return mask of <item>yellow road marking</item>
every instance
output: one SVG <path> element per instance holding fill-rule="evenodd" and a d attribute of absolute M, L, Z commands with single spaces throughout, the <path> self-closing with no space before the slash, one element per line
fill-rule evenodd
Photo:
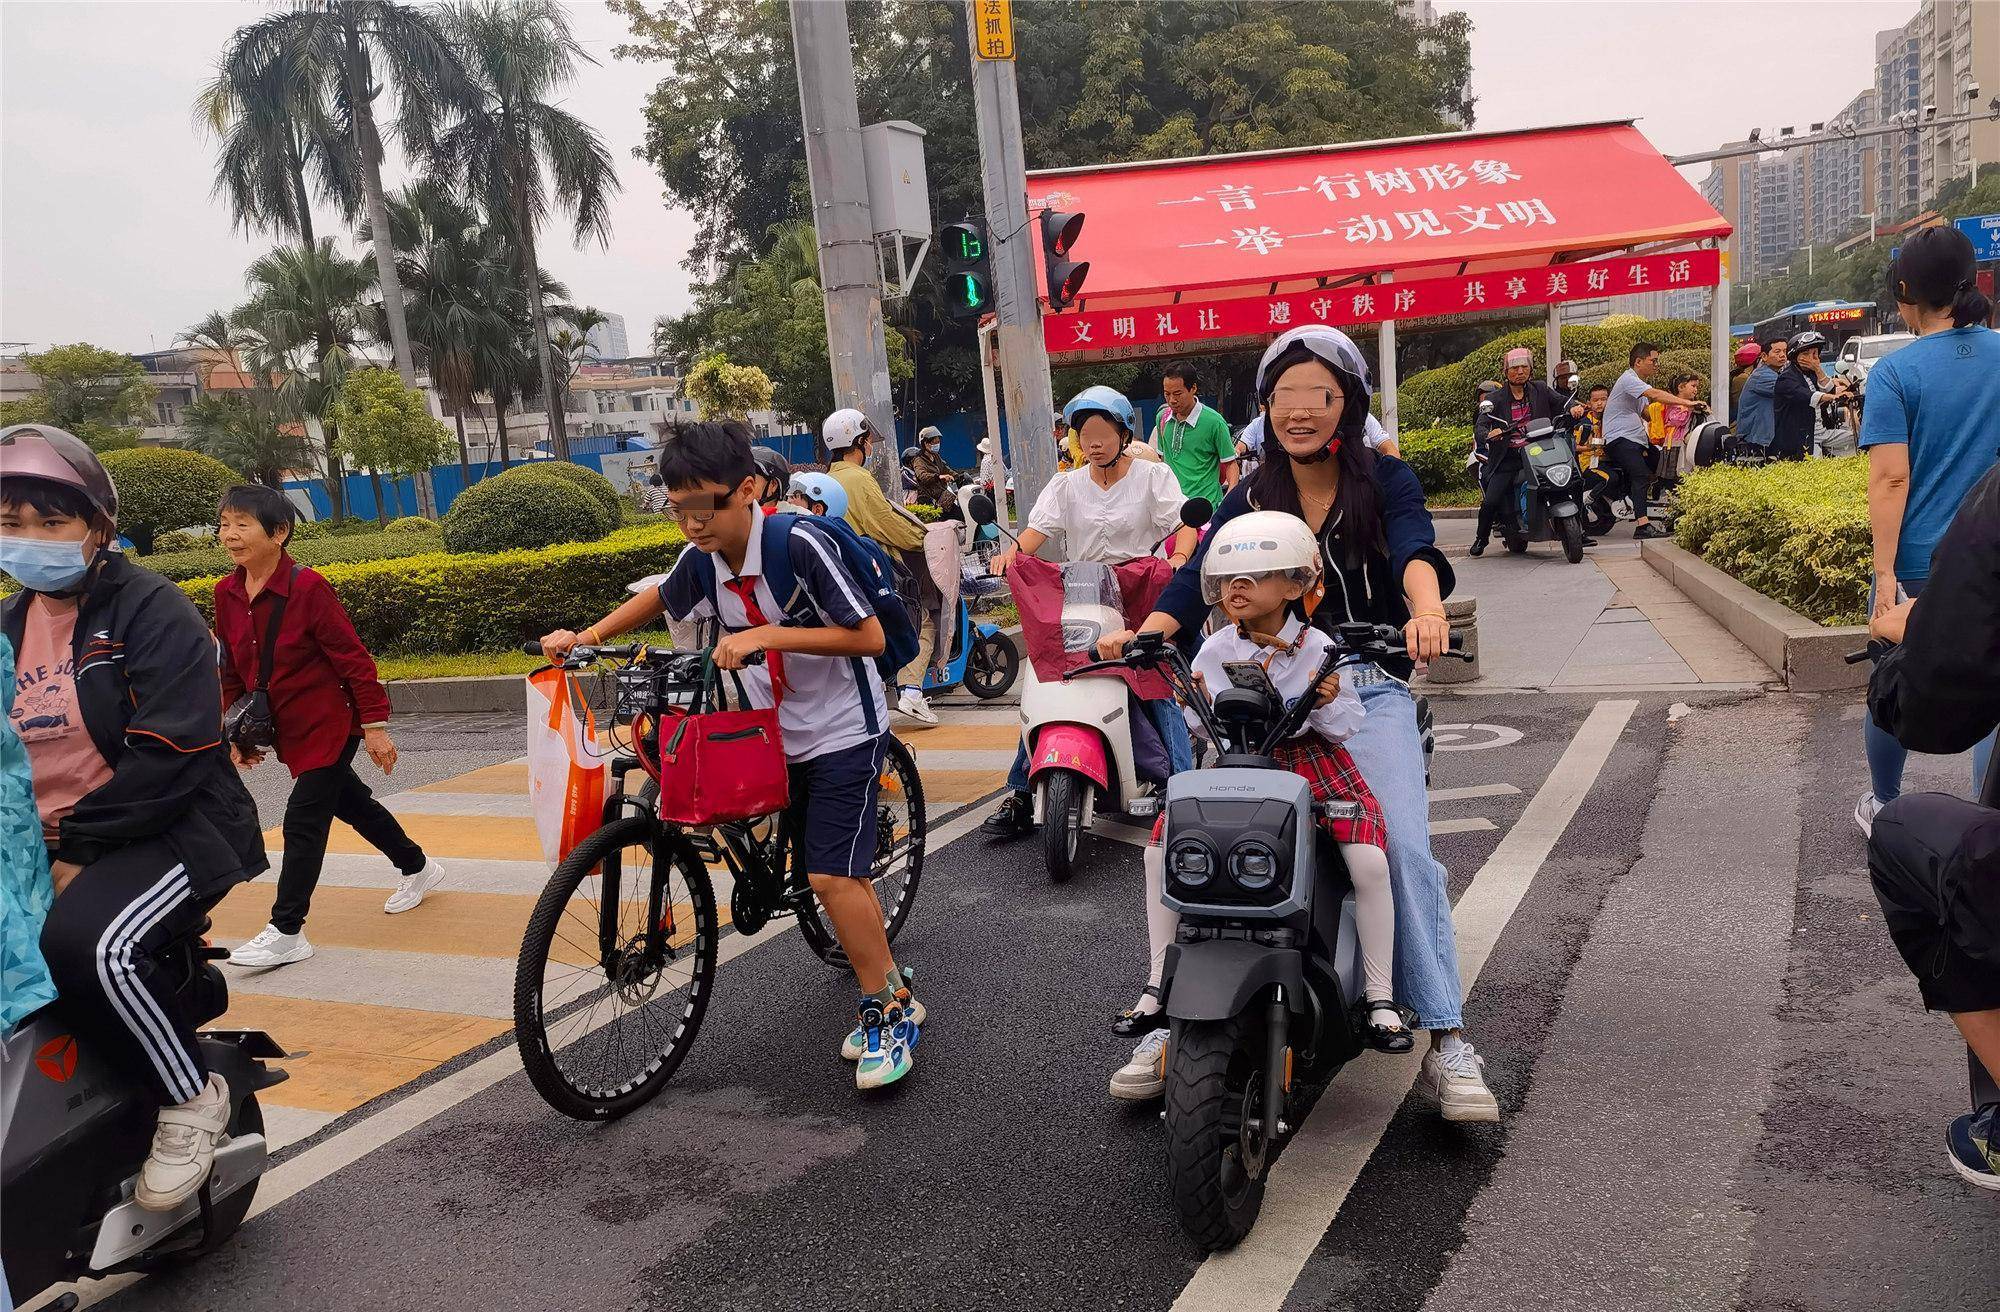
<path fill-rule="evenodd" d="M 407 834 L 430 855 L 438 858 L 534 860 L 542 859 L 542 849 L 533 820 L 517 817 L 438 816 L 405 812 L 396 816 Z M 372 854 L 377 850 L 346 824 L 335 822 L 329 834 L 328 851 L 346 854 Z M 269 847 L 283 847 L 282 826 L 265 830 L 264 840 Z"/>

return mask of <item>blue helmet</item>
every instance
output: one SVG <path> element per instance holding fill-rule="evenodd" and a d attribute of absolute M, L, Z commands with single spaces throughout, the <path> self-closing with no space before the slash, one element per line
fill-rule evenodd
<path fill-rule="evenodd" d="M 848 496 L 838 482 L 829 474 L 808 471 L 793 474 L 790 484 L 790 492 L 803 494 L 811 501 L 824 503 L 826 516 L 833 518 L 845 518 L 848 510 Z"/>
<path fill-rule="evenodd" d="M 1137 430 L 1136 413 L 1130 401 L 1116 389 L 1103 385 L 1095 385 L 1080 391 L 1063 409 L 1063 420 L 1072 428 L 1079 428 L 1084 417 L 1093 413 L 1101 413 L 1112 419 L 1129 435 Z"/>

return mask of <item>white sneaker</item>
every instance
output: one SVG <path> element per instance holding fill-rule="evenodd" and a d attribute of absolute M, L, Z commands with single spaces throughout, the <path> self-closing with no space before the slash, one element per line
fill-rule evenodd
<path fill-rule="evenodd" d="M 1872 826 L 1883 805 L 1871 791 L 1863 794 L 1857 802 L 1853 815 L 1855 822 L 1865 837 L 1872 840 Z"/>
<path fill-rule="evenodd" d="M 228 959 L 230 965 L 254 968 L 268 968 L 305 960 L 314 955 L 314 949 L 301 932 L 286 935 L 267 923 L 267 927 L 252 939 L 233 950 Z"/>
<path fill-rule="evenodd" d="M 940 723 L 939 718 L 929 705 L 921 690 L 914 688 L 906 688 L 901 691 L 897 707 L 899 711 L 925 725 L 934 726 Z"/>
<path fill-rule="evenodd" d="M 1458 1122 L 1499 1122 L 1500 1115 L 1496 1100 L 1483 1079 L 1484 1059 L 1478 1056 L 1469 1043 L 1462 1043 L 1453 1049 L 1434 1048 L 1424 1056 L 1419 1083 L 1424 1092 L 1438 1102 L 1443 1119 Z"/>
<path fill-rule="evenodd" d="M 161 1109 L 149 1156 L 143 1164 L 135 1186 L 134 1201 L 148 1211 L 169 1211 L 197 1192 L 210 1173 L 218 1139 L 225 1133 L 231 1115 L 227 1087 L 221 1076 L 211 1073 L 202 1092 L 189 1102 Z"/>
<path fill-rule="evenodd" d="M 1128 1063 L 1113 1073 L 1109 1083 L 1109 1094 L 1116 1099 L 1131 1101 L 1144 1101 L 1163 1096 L 1166 1084 L 1165 1075 L 1168 1057 L 1170 1029 L 1164 1027 L 1148 1032 L 1137 1044 Z"/>
<path fill-rule="evenodd" d="M 415 908 L 422 903 L 427 893 L 444 879 L 446 871 L 435 859 L 428 859 L 426 864 L 419 872 L 403 875 L 398 886 L 385 901 L 384 910 L 386 914 L 395 914 Z"/>

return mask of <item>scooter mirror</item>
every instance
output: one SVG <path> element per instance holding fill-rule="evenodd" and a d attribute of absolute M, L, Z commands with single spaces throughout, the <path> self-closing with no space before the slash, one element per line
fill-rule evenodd
<path fill-rule="evenodd" d="M 1184 503 L 1180 513 L 1181 522 L 1188 527 L 1199 528 L 1208 523 L 1213 516 L 1213 504 L 1205 498 L 1197 497 L 1189 500 Z"/>
<path fill-rule="evenodd" d="M 1580 375 L 1573 373 L 1567 377 L 1566 386 L 1573 391 L 1580 387 L 1581 382 Z"/>
<path fill-rule="evenodd" d="M 968 500 L 967 507 L 974 521 L 981 525 L 991 525 L 997 523 L 997 512 L 993 498 L 983 493 L 972 495 Z"/>
<path fill-rule="evenodd" d="M 1494 408 L 1492 401 L 1489 399 L 1482 399 L 1478 408 L 1480 415 L 1486 415 L 1491 414 Z"/>

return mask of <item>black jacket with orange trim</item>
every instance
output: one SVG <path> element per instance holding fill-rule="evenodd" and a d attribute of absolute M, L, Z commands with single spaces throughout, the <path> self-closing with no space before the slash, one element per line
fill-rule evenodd
<path fill-rule="evenodd" d="M 113 850 L 146 839 L 161 839 L 186 867 L 195 897 L 211 897 L 268 869 L 255 806 L 221 742 L 221 697 L 216 645 L 198 610 L 173 582 L 106 551 L 85 590 L 75 630 L 74 665 L 77 697 L 86 729 L 113 773 L 108 781 L 82 798 L 61 822 L 52 858 L 86 867 Z M 22 591 L 0 608 L 0 627 L 18 650 L 31 594 Z"/>

